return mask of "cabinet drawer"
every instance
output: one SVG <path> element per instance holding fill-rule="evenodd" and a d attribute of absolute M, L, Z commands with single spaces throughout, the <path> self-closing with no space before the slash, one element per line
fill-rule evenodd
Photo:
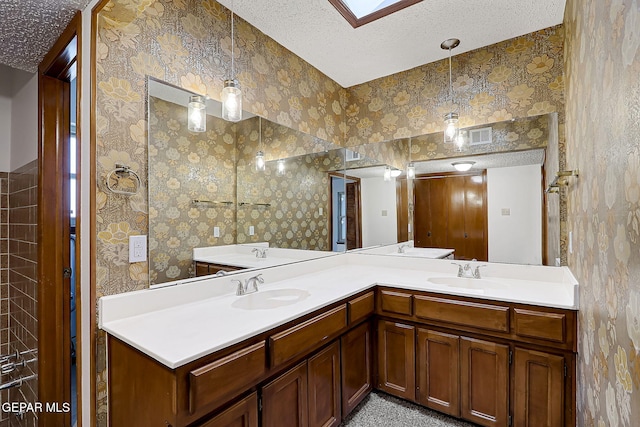
<path fill-rule="evenodd" d="M 514 322 L 515 334 L 519 336 L 540 339 L 557 342 L 566 342 L 566 315 L 561 313 L 557 313 L 527 310 L 514 308 Z"/>
<path fill-rule="evenodd" d="M 411 316 L 412 314 L 412 295 L 410 294 L 385 290 L 380 290 L 380 308 L 382 312 L 401 314 Z"/>
<path fill-rule="evenodd" d="M 253 427 L 258 427 L 258 402 L 257 395 L 255 392 L 248 396 L 216 416 L 198 427 L 228 427 L 232 426 Z"/>
<path fill-rule="evenodd" d="M 272 366 L 276 366 L 287 361 L 300 354 L 325 341 L 336 334 L 347 326 L 347 315 L 346 305 L 344 304 L 306 321 L 298 325 L 276 334 L 270 337 L 270 348 L 271 362 Z"/>
<path fill-rule="evenodd" d="M 221 404 L 250 387 L 266 373 L 266 351 L 264 342 L 260 342 L 231 354 L 197 369 L 189 371 L 189 407 L 192 414 L 202 407 L 216 403 Z"/>
<path fill-rule="evenodd" d="M 509 308 L 507 307 L 457 300 L 416 295 L 415 297 L 415 313 L 417 317 L 424 319 L 432 320 L 494 331 L 505 332 L 509 332 Z"/>
<path fill-rule="evenodd" d="M 358 321 L 367 317 L 374 312 L 375 307 L 374 304 L 374 292 L 372 291 L 352 300 L 347 303 L 349 316 L 350 325 Z"/>

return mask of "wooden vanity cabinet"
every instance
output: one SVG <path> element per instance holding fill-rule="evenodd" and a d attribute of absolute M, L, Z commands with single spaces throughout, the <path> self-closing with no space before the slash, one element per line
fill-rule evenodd
<path fill-rule="evenodd" d="M 492 342 L 464 337 L 460 337 L 460 401 L 461 417 L 480 425 L 484 426 L 507 427 L 509 422 L 509 346 Z"/>
<path fill-rule="evenodd" d="M 258 427 L 258 402 L 257 393 L 254 392 L 230 407 L 219 414 L 212 419 L 204 423 L 199 425 L 199 427 Z"/>
<path fill-rule="evenodd" d="M 417 332 L 416 366 L 417 376 L 417 382 L 416 399 L 419 404 L 455 417 L 460 417 L 459 391 L 460 387 L 459 336 L 441 332 L 419 328 Z"/>
<path fill-rule="evenodd" d="M 243 267 L 233 266 L 220 264 L 210 263 L 198 261 L 194 261 L 194 268 L 196 277 L 206 276 L 215 274 L 221 271 L 226 272 L 231 272 L 246 269 Z"/>
<path fill-rule="evenodd" d="M 307 362 L 305 361 L 280 376 L 262 388 L 262 400 L 261 423 L 262 427 L 307 427 L 309 411 L 307 385 L 308 385 L 307 376 Z"/>
<path fill-rule="evenodd" d="M 415 326 L 384 320 L 379 320 L 378 325 L 378 340 L 377 344 L 378 366 L 378 381 L 377 388 L 390 394 L 413 401 L 416 397 L 415 380 Z"/>
<path fill-rule="evenodd" d="M 340 383 L 340 342 L 336 341 L 313 356 L 278 377 L 262 388 L 262 407 L 261 418 L 263 427 L 279 427 L 283 426 L 302 427 L 334 427 L 339 425 L 341 421 Z"/>
<path fill-rule="evenodd" d="M 364 323 L 342 336 L 341 341 L 341 379 L 342 401 L 342 412 L 344 418 L 370 393 L 373 387 L 372 374 L 373 370 L 372 349 L 372 323 L 369 321 Z"/>

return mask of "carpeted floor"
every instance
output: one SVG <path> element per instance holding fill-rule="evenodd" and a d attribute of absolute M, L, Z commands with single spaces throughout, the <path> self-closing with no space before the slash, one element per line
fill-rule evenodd
<path fill-rule="evenodd" d="M 393 397 L 382 393 L 373 392 L 366 398 L 360 404 L 342 423 L 340 427 L 475 427 L 475 424 L 464 422 L 425 408 Z"/>

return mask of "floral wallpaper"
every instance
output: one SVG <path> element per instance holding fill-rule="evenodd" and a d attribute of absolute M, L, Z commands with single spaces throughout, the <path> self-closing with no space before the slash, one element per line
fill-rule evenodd
<path fill-rule="evenodd" d="M 207 114 L 207 132 L 195 133 L 189 131 L 186 124 L 187 108 L 155 97 L 149 97 L 149 144 L 148 148 L 149 158 L 149 240 L 150 284 L 159 283 L 192 277 L 192 252 L 195 247 L 233 244 L 236 240 L 236 211 L 235 124 Z M 194 203 L 195 200 L 229 202 L 225 204 Z M 214 227 L 219 227 L 220 237 L 214 237 Z"/>
<path fill-rule="evenodd" d="M 573 253 L 569 254 L 569 265 L 580 283 L 578 394 L 578 426 L 623 427 L 637 426 L 640 419 L 640 3 L 636 0 L 568 0 L 565 12 L 567 101 L 566 122 L 568 168 L 580 170 L 580 177 L 572 182 L 568 192 L 568 228 L 573 234 Z"/>
<path fill-rule="evenodd" d="M 112 194 L 105 187 L 105 178 L 117 163 L 126 165 L 143 177 L 148 177 L 148 165 L 147 132 L 148 120 L 156 120 L 146 112 L 147 75 L 218 100 L 223 80 L 230 76 L 230 12 L 214 0 L 112 0 L 96 13 L 95 78 L 95 133 L 97 189 L 96 200 L 96 297 L 146 288 L 150 282 L 148 263 L 128 264 L 128 239 L 130 235 L 149 233 L 149 224 L 156 212 L 147 202 L 147 182 L 145 178 L 138 194 L 130 196 Z M 440 128 L 442 115 L 454 105 L 446 98 L 447 66 L 442 61 L 345 89 L 241 19 L 237 17 L 236 62 L 238 79 L 242 87 L 245 109 L 278 124 L 339 146 L 353 146 L 435 132 Z M 464 126 L 507 120 L 558 111 L 560 128 L 564 127 L 563 28 L 555 27 L 454 57 L 455 98 Z M 107 409 L 105 345 L 104 334 L 98 331 L 97 370 L 97 426 L 105 426 Z M 271 143 L 283 153 L 292 149 L 287 140 L 273 137 Z M 253 149 L 238 144 L 238 165 Z M 559 163 L 564 161 L 564 134 L 561 130 L 559 140 Z M 244 215 L 263 217 L 268 212 L 249 208 Z M 277 160 L 277 150 L 267 153 L 267 160 Z M 394 149 L 387 152 L 400 160 L 401 154 Z M 306 167 L 300 164 L 291 167 L 292 171 Z M 268 129 L 264 138 L 271 138 Z"/>

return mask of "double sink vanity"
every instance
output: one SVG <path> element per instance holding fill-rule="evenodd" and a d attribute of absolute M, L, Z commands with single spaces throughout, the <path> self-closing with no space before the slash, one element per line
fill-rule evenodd
<path fill-rule="evenodd" d="M 200 278 L 147 290 L 101 298 L 99 303 L 100 327 L 108 333 L 109 417 L 111 425 L 198 426 L 337 426 L 373 388 L 483 426 L 575 426 L 578 285 L 568 268 L 471 262 L 458 278 L 458 268 L 445 259 L 382 256 L 356 252 L 265 268 L 253 268 L 227 276 Z"/>

